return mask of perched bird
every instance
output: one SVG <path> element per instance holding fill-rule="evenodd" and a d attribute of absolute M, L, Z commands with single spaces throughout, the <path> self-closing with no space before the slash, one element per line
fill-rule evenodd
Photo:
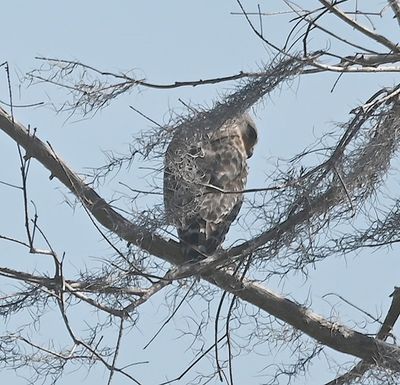
<path fill-rule="evenodd" d="M 165 154 L 164 171 L 164 203 L 168 223 L 176 226 L 186 259 L 194 260 L 212 255 L 220 246 L 224 240 L 230 226 L 237 216 L 243 201 L 243 191 L 245 187 L 248 173 L 247 160 L 252 156 L 254 147 L 257 141 L 257 132 L 255 124 L 249 115 L 246 113 L 241 116 L 226 121 L 222 126 L 215 128 L 202 127 L 187 129 L 183 128 L 175 132 Z"/>

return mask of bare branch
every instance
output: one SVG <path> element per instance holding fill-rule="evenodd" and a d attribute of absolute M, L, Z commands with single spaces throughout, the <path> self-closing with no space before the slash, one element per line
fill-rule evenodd
<path fill-rule="evenodd" d="M 384 36 L 374 32 L 364 27 L 354 20 L 348 16 L 331 2 L 327 0 L 318 0 L 322 4 L 334 14 L 339 18 L 366 36 L 372 39 L 388 48 L 395 53 L 399 53 L 400 51 L 399 47 Z"/>
<path fill-rule="evenodd" d="M 388 0 L 389 5 L 390 5 L 400 26 L 400 4 L 399 0 Z"/>
<path fill-rule="evenodd" d="M 392 299 L 392 302 L 386 317 L 381 327 L 376 336 L 377 339 L 385 341 L 389 335 L 389 333 L 392 329 L 400 314 L 400 289 L 396 287 L 394 291 L 391 295 Z M 372 363 L 362 360 L 348 372 L 333 380 L 325 385 L 342 385 L 347 384 L 363 376 L 367 370 L 371 369 Z"/>

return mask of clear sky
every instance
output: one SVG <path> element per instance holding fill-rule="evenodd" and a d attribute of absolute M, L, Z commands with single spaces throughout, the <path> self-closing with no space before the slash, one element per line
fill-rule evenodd
<path fill-rule="evenodd" d="M 56 2 L 48 0 L 32 1 L 13 0 L 2 3 L 0 63 L 8 60 L 15 104 L 46 102 L 45 108 L 16 108 L 15 115 L 19 121 L 37 128 L 39 137 L 50 142 L 59 155 L 75 170 L 82 173 L 88 168 L 99 166 L 107 162 L 103 151 L 126 152 L 133 136 L 151 127 L 150 123 L 132 111 L 129 104 L 161 123 L 167 122 L 172 111 L 184 111 L 179 99 L 192 104 L 208 105 L 233 88 L 234 84 L 169 90 L 140 89 L 124 95 L 88 120 L 55 113 L 49 102 L 61 103 L 69 95 L 54 88 L 39 84 L 29 88 L 21 80 L 25 73 L 42 65 L 35 56 L 75 60 L 109 71 L 130 70 L 152 82 L 166 83 L 235 74 L 241 71 L 254 71 L 271 58 L 270 52 L 254 35 L 243 17 L 230 14 L 239 11 L 236 1 L 186 1 L 182 0 L 158 1 L 82 1 Z M 347 122 L 350 110 L 365 100 L 383 85 L 393 85 L 395 75 L 364 75 L 344 76 L 330 93 L 337 76 L 332 74 L 305 77 L 282 87 L 253 111 L 260 131 L 260 141 L 250 165 L 249 187 L 264 185 L 278 158 L 286 160 L 312 143 L 320 133 L 337 129 L 333 122 Z M 334 303 L 340 319 L 352 327 L 354 319 L 361 320 L 363 316 L 335 298 L 329 304 L 321 297 L 334 291 L 372 314 L 384 313 L 390 303 L 388 296 L 398 282 L 400 264 L 396 250 L 389 252 L 383 250 L 373 253 L 366 252 L 344 259 L 339 257 L 324 261 L 308 277 L 290 276 L 281 282 L 271 281 L 271 288 L 282 292 L 303 303 L 310 294 L 315 311 L 328 316 Z M 66 264 L 72 273 L 84 267 L 94 269 L 100 266 L 99 260 L 112 254 L 79 206 L 74 210 L 64 202 L 70 197 L 64 187 L 48 179 L 49 175 L 40 165 L 34 164 L 30 178 L 30 196 L 37 206 L 41 223 L 53 245 L 61 253 L 66 252 Z M 185 338 L 179 339 L 180 319 L 170 325 L 152 348 L 143 352 L 142 348 L 164 320 L 159 314 L 166 314 L 162 294 L 143 307 L 139 326 L 131 330 L 123 349 L 122 362 L 149 360 L 151 364 L 138 366 L 133 374 L 145 384 L 157 384 L 164 379 L 163 374 L 173 377 L 180 373 L 192 356 Z M 15 191 L 0 185 L 0 234 L 24 239 L 22 199 Z M 237 361 L 237 383 L 251 385 L 265 382 L 263 369 L 281 357 L 266 346 L 260 345 L 255 349 L 259 354 L 249 354 Z M 43 256 L 27 255 L 25 250 L 0 242 L 0 265 L 14 268 L 52 272 L 52 262 Z M 0 180 L 19 184 L 19 175 L 15 144 L 0 131 Z M 67 370 L 60 384 L 68 384 L 77 381 L 90 385 L 104 383 L 105 370 L 99 366 L 90 372 Z M 124 171 L 99 188 L 106 199 L 111 199 L 116 191 L 124 190 L 118 182 L 146 186 L 145 174 L 130 181 L 130 171 Z M 47 333 L 66 341 L 58 315 L 50 313 L 44 319 L 37 338 L 45 340 Z M 288 26 L 277 16 L 265 19 L 263 32 L 274 41 L 283 42 Z M 327 363 L 322 360 L 315 363 L 307 380 L 308 385 L 320 384 L 334 377 L 327 370 Z M 12 385 L 23 385 L 30 372 L 22 371 L 17 374 L 11 371 L 2 372 L 2 382 Z M 96 314 L 86 313 L 83 321 L 78 311 L 73 315 L 77 326 L 96 322 Z M 2 68 L 0 74 L 0 101 L 8 100 L 7 79 Z M 9 319 L 4 329 L 13 330 L 17 324 L 24 324 L 26 319 Z M 257 1 L 245 1 L 248 11 L 257 11 Z M 345 362 L 350 358 L 334 354 L 338 362 Z M 326 41 L 313 41 L 314 46 L 326 47 Z M 149 202 L 140 202 L 138 210 L 145 209 Z M 132 166 L 136 171 L 147 165 L 141 163 Z M 271 9 L 278 8 L 279 1 L 271 1 Z M 115 384 L 125 384 L 126 380 L 117 377 Z M 295 384 L 304 384 L 304 378 L 299 378 Z M 29 332 L 36 338 L 36 330 Z"/>

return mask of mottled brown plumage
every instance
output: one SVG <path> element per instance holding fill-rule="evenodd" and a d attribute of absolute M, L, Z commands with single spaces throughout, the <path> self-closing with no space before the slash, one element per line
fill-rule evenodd
<path fill-rule="evenodd" d="M 167 149 L 165 157 L 164 186 L 164 201 L 168 221 L 177 228 L 179 237 L 184 246 L 184 251 L 189 259 L 210 255 L 215 252 L 224 240 L 231 224 L 237 216 L 243 201 L 243 191 L 245 187 L 247 178 L 247 158 L 251 157 L 257 140 L 257 133 L 254 122 L 247 113 L 242 116 L 228 121 L 217 129 L 196 129 L 180 130 L 175 133 Z"/>

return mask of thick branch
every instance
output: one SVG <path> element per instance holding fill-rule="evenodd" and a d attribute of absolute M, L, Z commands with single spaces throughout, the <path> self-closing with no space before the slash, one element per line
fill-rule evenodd
<path fill-rule="evenodd" d="M 400 26 L 400 1 L 398 0 L 388 0 L 389 4 L 391 7 Z"/>
<path fill-rule="evenodd" d="M 130 222 L 121 215 L 115 211 L 91 188 L 86 184 L 84 180 L 74 173 L 60 157 L 56 155 L 49 144 L 46 144 L 36 137 L 35 133 L 31 132 L 17 122 L 13 123 L 13 119 L 0 106 L 0 128 L 17 143 L 25 149 L 26 153 L 26 157 L 31 157 L 37 160 L 46 168 L 50 171 L 50 179 L 55 177 L 71 191 L 88 209 L 100 224 L 106 228 L 114 232 L 133 244 L 139 245 L 154 255 L 159 256 L 164 255 L 164 251 L 165 247 L 172 252 L 170 262 L 176 264 L 183 263 L 182 259 L 178 257 L 180 254 L 179 249 L 176 245 L 172 245 L 160 237 L 150 233 L 140 227 Z"/>
<path fill-rule="evenodd" d="M 388 312 L 382 325 L 376 336 L 377 339 L 384 340 L 389 336 L 390 332 L 394 326 L 400 314 L 400 288 L 396 287 L 394 291 L 390 296 L 392 297 L 392 302 Z M 371 367 L 371 363 L 366 361 L 362 360 L 349 371 L 324 385 L 343 385 L 362 377 L 367 371 Z"/>

